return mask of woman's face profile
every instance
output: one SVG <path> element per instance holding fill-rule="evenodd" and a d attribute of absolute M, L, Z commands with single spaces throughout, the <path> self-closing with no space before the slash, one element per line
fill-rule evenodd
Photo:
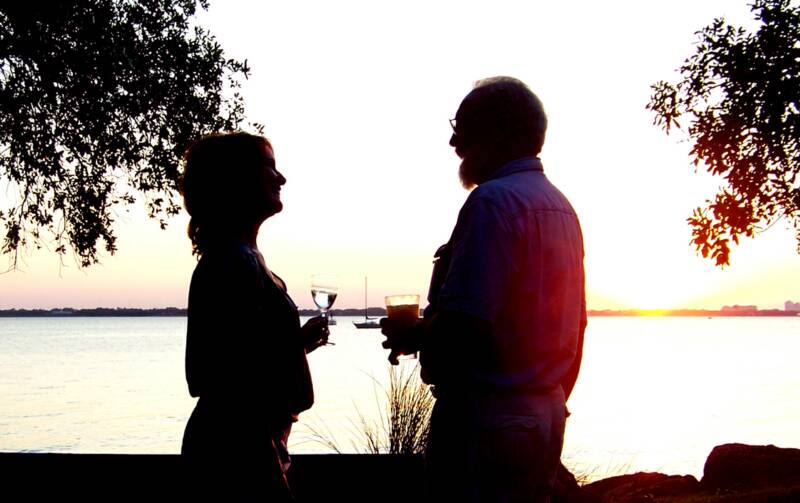
<path fill-rule="evenodd" d="M 258 167 L 255 186 L 256 191 L 255 198 L 258 200 L 253 202 L 263 217 L 267 218 L 281 211 L 283 206 L 280 196 L 281 186 L 285 184 L 286 180 L 283 176 L 276 168 L 276 163 L 273 151 L 269 146 L 265 145 L 264 154 L 263 165 Z"/>

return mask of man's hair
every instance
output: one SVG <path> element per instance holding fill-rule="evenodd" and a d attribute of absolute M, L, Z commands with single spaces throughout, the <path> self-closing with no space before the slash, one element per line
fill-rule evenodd
<path fill-rule="evenodd" d="M 506 76 L 499 76 L 480 80 L 475 83 L 473 89 L 467 96 L 462 103 L 457 123 L 459 134 L 467 134 L 486 139 L 491 139 L 502 143 L 512 151 L 527 155 L 538 155 L 542 148 L 547 127 L 547 118 L 541 101 L 523 82 L 515 78 Z"/>

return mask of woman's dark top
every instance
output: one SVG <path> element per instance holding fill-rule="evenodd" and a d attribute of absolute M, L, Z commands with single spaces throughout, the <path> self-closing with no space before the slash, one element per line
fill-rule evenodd
<path fill-rule="evenodd" d="M 190 394 L 199 399 L 187 425 L 181 453 L 195 460 L 205 460 L 205 465 L 228 471 L 237 479 L 247 478 L 250 471 L 254 477 L 271 475 L 274 480 L 281 479 L 289 461 L 285 455 L 285 442 L 290 428 L 299 413 L 311 407 L 314 398 L 310 374 L 300 334 L 300 323 L 297 308 L 287 294 L 284 282 L 270 272 L 257 249 L 239 243 L 208 250 L 203 254 L 192 276 L 189 295 L 186 355 L 186 376 Z"/>

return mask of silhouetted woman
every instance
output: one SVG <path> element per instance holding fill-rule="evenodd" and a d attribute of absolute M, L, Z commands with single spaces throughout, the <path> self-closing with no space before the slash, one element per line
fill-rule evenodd
<path fill-rule="evenodd" d="M 255 242 L 260 226 L 266 219 L 282 210 L 280 191 L 286 179 L 277 171 L 272 146 L 266 138 L 245 133 L 232 133 L 206 136 L 189 147 L 184 155 L 184 174 L 181 186 L 185 206 L 191 217 L 188 233 L 199 261 L 192 276 L 189 295 L 186 358 L 186 376 L 191 396 L 199 398 L 186 427 L 182 449 L 192 486 L 204 499 L 290 501 L 291 495 L 285 476 L 289 461 L 286 445 L 292 422 L 313 403 L 313 389 L 305 354 L 327 342 L 328 330 L 325 320 L 314 318 L 301 328 L 296 306 L 287 293 L 285 283 L 269 270 Z"/>

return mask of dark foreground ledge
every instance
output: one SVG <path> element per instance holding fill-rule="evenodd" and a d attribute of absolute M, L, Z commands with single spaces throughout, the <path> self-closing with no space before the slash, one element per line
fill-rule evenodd
<path fill-rule="evenodd" d="M 638 473 L 612 477 L 579 487 L 573 475 L 561 466 L 552 503 L 752 503 L 761 502 L 800 503 L 800 449 L 728 444 L 714 448 L 707 459 L 701 481 L 689 475 L 667 475 L 659 473 Z M 186 477 L 182 460 L 179 455 L 109 455 L 0 453 L 0 502 L 31 501 L 130 502 L 186 501 L 192 479 Z M 298 502 L 368 502 L 406 503 L 419 501 L 422 494 L 422 458 L 417 456 L 331 454 L 327 455 L 294 455 L 289 477 Z"/>
<path fill-rule="evenodd" d="M 181 457 L 177 455 L 116 455 L 0 453 L 0 501 L 31 501 L 130 502 L 186 501 L 190 482 L 185 474 Z M 421 457 L 386 455 L 332 455 L 294 455 L 289 477 L 298 502 L 373 501 L 405 503 L 421 494 L 422 462 Z M 398 481 L 413 481 L 404 484 Z"/>

